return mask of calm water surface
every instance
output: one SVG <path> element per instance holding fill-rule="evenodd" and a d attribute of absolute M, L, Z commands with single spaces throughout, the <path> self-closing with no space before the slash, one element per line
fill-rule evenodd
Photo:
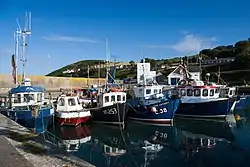
<path fill-rule="evenodd" d="M 135 122 L 128 122 L 126 128 L 122 129 L 118 127 L 93 123 L 76 127 L 62 127 L 50 126 L 45 134 L 46 139 L 54 143 L 68 151 L 74 155 L 99 167 L 176 167 L 222 167 L 220 166 L 234 167 L 238 166 L 245 167 L 250 167 L 250 121 L 246 118 L 236 123 L 228 122 L 202 121 L 198 121 L 183 119 L 177 119 L 173 126 L 164 126 L 152 125 Z"/>

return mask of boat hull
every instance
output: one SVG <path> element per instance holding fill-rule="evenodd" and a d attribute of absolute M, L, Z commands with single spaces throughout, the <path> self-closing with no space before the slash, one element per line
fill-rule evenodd
<path fill-rule="evenodd" d="M 25 110 L 21 111 L 17 110 L 13 110 L 7 109 L 3 114 L 10 118 L 11 119 L 28 128 L 34 128 L 39 125 L 44 126 L 42 127 L 46 128 L 48 122 L 51 117 L 54 113 L 54 109 L 50 108 L 45 108 L 43 109 L 38 109 L 37 115 L 35 117 L 34 113 L 31 113 L 34 111 L 29 110 Z"/>
<path fill-rule="evenodd" d="M 143 106 L 139 106 L 135 105 L 132 103 L 128 103 L 128 118 L 133 120 L 145 122 L 161 124 L 171 124 L 173 121 L 174 115 L 179 105 L 179 99 L 171 99 L 168 101 L 163 102 L 156 104 L 158 105 Z M 155 107 L 156 110 L 155 111 L 151 111 L 152 107 Z"/>
<path fill-rule="evenodd" d="M 126 104 L 124 103 L 116 103 L 116 104 L 109 106 L 102 107 L 92 108 L 90 110 L 92 116 L 92 120 L 96 122 L 108 124 L 111 124 L 124 125 L 127 115 Z"/>
<path fill-rule="evenodd" d="M 180 104 L 176 112 L 175 117 L 188 117 L 193 118 L 212 119 L 225 119 L 226 116 L 231 113 L 230 110 L 235 100 L 234 98 L 228 98 L 226 99 L 218 100 L 206 101 L 199 103 L 180 103 Z"/>
<path fill-rule="evenodd" d="M 90 118 L 91 116 L 90 111 L 86 111 L 72 112 L 57 111 L 55 115 L 56 117 L 56 121 L 59 125 L 64 126 L 62 125 L 77 126 L 82 123 L 86 123 Z"/>

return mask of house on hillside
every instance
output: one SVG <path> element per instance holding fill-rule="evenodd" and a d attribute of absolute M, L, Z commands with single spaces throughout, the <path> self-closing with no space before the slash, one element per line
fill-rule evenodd
<path fill-rule="evenodd" d="M 184 71 L 184 67 L 181 65 L 180 65 L 174 69 L 167 77 L 168 77 L 168 84 L 171 85 L 176 85 L 179 81 L 183 79 Z M 201 68 L 198 66 L 189 66 L 188 69 L 188 75 L 189 75 L 191 79 L 197 80 L 201 80 Z"/>
<path fill-rule="evenodd" d="M 168 84 L 167 80 L 167 76 L 166 78 L 161 72 L 158 72 L 155 77 L 156 82 L 161 85 L 167 85 Z"/>
<path fill-rule="evenodd" d="M 213 59 L 201 60 L 202 65 L 210 65 L 225 64 L 230 63 L 236 60 L 235 59 L 234 57 L 229 57 L 227 58 L 220 58 L 216 59 L 218 58 Z"/>

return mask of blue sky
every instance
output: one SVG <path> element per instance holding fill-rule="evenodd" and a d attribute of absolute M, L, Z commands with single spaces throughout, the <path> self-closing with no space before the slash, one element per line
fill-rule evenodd
<path fill-rule="evenodd" d="M 239 40 L 246 39 L 249 37 L 250 27 L 250 14 L 249 9 L 250 1 L 245 0 L 237 1 L 225 1 L 211 0 L 207 1 L 187 0 L 172 1 L 162 0 L 91 0 L 73 0 L 69 1 L 63 0 L 58 1 L 46 0 L 26 0 L 26 2 L 13 0 L 0 0 L 0 25 L 1 29 L 0 48 L 0 73 L 11 74 L 11 66 L 10 61 L 14 48 L 14 43 L 13 32 L 17 25 L 15 20 L 17 17 L 22 27 L 24 18 L 25 11 L 32 11 L 32 35 L 29 39 L 27 51 L 27 63 L 26 74 L 31 75 L 42 75 L 60 67 L 84 59 L 106 59 L 105 50 L 105 38 L 108 37 L 110 46 L 111 54 L 117 56 L 119 61 L 126 61 L 133 60 L 138 61 L 142 59 L 141 48 L 145 57 L 158 58 L 169 58 L 179 56 L 191 55 L 198 52 L 198 45 L 201 48 L 209 48 L 218 45 L 222 45 L 233 44 Z"/>

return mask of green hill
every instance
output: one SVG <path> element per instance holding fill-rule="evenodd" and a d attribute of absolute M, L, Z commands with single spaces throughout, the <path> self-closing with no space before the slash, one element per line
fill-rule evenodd
<path fill-rule="evenodd" d="M 234 45 L 220 46 L 210 49 L 205 49 L 200 51 L 199 56 L 201 56 L 203 60 L 210 59 L 233 58 L 236 60 L 231 63 L 222 64 L 218 65 L 207 65 L 202 67 L 203 75 L 204 78 L 206 73 L 216 73 L 220 67 L 222 77 L 225 81 L 230 82 L 237 84 L 250 81 L 250 39 L 236 42 Z M 69 74 L 63 74 L 63 71 L 66 71 L 68 69 L 75 69 L 76 73 L 72 74 L 72 76 L 77 77 L 87 77 L 87 72 L 88 64 L 90 68 L 89 73 L 89 77 L 98 77 L 98 71 L 100 71 L 99 77 L 105 77 L 105 64 L 104 60 L 83 60 L 78 62 L 77 62 L 61 68 L 48 74 L 47 76 L 69 76 Z M 166 67 L 175 65 L 181 61 L 180 57 L 176 57 L 171 59 L 160 59 L 158 60 L 146 58 L 145 61 L 151 63 L 152 70 L 156 70 L 159 71 L 165 75 L 167 75 L 173 70 Z M 121 79 L 129 77 L 134 79 L 136 76 L 136 63 L 131 61 L 125 65 L 121 69 L 117 69 L 116 76 L 117 79 Z M 183 57 L 184 61 L 188 62 L 189 65 L 198 65 L 199 62 L 198 55 L 186 56 Z M 163 65 L 167 68 L 162 68 Z M 215 79 L 215 76 L 210 78 Z"/>

